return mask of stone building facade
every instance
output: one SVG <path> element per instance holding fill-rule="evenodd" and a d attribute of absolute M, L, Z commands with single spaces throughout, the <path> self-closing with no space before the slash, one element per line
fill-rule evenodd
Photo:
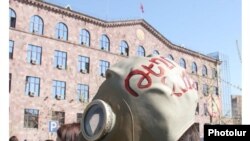
<path fill-rule="evenodd" d="M 59 124 L 75 122 L 79 121 L 86 105 L 91 101 L 105 77 L 105 70 L 111 65 L 122 59 L 132 56 L 140 55 L 145 56 L 156 53 L 169 58 L 173 58 L 174 61 L 186 68 L 186 70 L 197 83 L 197 87 L 199 94 L 199 103 L 196 118 L 201 136 L 203 136 L 203 124 L 212 122 L 211 105 L 207 102 L 213 97 L 219 97 L 219 86 L 217 72 L 220 62 L 210 57 L 172 43 L 153 27 L 144 20 L 106 21 L 77 12 L 67 8 L 44 2 L 33 0 L 10 0 L 10 23 L 9 34 L 10 64 L 9 68 L 10 84 L 10 104 L 9 108 L 10 114 L 9 126 L 10 130 L 10 135 L 17 135 L 21 141 L 25 139 L 29 141 L 45 140 L 49 138 L 56 139 L 56 133 L 49 130 L 49 124 L 52 119 L 61 122 Z"/>
<path fill-rule="evenodd" d="M 240 95 L 231 95 L 232 111 L 232 117 L 234 120 L 234 124 L 241 124 L 242 118 L 242 96 Z"/>

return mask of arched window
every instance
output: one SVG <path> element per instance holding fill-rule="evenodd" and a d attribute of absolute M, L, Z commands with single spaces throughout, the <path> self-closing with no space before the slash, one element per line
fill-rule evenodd
<path fill-rule="evenodd" d="M 217 71 L 214 67 L 212 70 L 212 78 L 217 78 L 218 74 L 217 76 Z"/>
<path fill-rule="evenodd" d="M 10 8 L 9 9 L 9 26 L 13 28 L 15 28 L 16 22 L 16 14 L 14 10 Z"/>
<path fill-rule="evenodd" d="M 35 15 L 31 17 L 30 26 L 30 32 L 41 35 L 43 35 L 43 29 L 44 25 L 43 27 L 43 21 L 41 17 L 36 15 Z"/>
<path fill-rule="evenodd" d="M 100 42 L 100 49 L 107 51 L 111 50 L 110 49 L 110 41 L 107 35 L 103 34 L 101 37 Z"/>
<path fill-rule="evenodd" d="M 138 46 L 137 51 L 137 56 L 145 56 L 145 48 L 144 50 L 143 46 Z"/>
<path fill-rule="evenodd" d="M 179 64 L 180 66 L 186 69 L 186 63 L 184 59 L 182 58 L 181 57 Z"/>
<path fill-rule="evenodd" d="M 90 45 L 90 34 L 88 30 L 84 29 L 83 28 L 80 32 L 80 36 L 79 37 L 80 41 L 79 41 L 81 45 L 84 45 L 89 47 Z"/>
<path fill-rule="evenodd" d="M 174 61 L 174 57 L 170 54 L 166 57 L 169 59 Z"/>
<path fill-rule="evenodd" d="M 160 53 L 156 50 L 154 50 L 153 53 L 153 55 L 159 55 Z"/>
<path fill-rule="evenodd" d="M 203 64 L 202 71 L 202 76 L 207 76 L 208 72 L 207 71 L 207 67 L 204 65 Z"/>
<path fill-rule="evenodd" d="M 192 73 L 197 74 L 198 68 L 197 70 L 197 66 L 195 62 L 193 62 L 192 65 Z"/>
<path fill-rule="evenodd" d="M 119 48 L 121 56 L 122 55 L 128 56 L 129 54 L 129 49 L 128 45 L 126 41 L 122 40 L 120 44 L 120 48 Z"/>
<path fill-rule="evenodd" d="M 64 40 L 68 40 L 68 29 L 66 25 L 64 23 L 60 22 L 56 25 L 56 38 L 59 39 Z"/>

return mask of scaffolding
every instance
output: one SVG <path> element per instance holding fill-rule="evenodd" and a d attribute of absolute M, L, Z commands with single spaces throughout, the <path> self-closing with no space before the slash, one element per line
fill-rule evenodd
<path fill-rule="evenodd" d="M 231 90 L 230 81 L 231 83 L 230 76 L 230 71 L 229 60 L 228 56 L 219 52 L 214 52 L 207 55 L 218 60 L 222 62 L 220 66 L 217 66 L 220 68 L 217 68 L 219 75 L 218 74 L 219 78 L 218 81 L 220 88 L 219 86 L 219 91 L 221 95 L 222 101 L 222 116 L 224 117 L 231 118 L 232 116 L 232 111 L 231 94 Z"/>

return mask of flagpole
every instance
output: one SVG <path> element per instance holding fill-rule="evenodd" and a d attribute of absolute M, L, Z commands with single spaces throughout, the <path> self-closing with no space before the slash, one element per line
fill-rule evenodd
<path fill-rule="evenodd" d="M 143 19 L 144 7 L 141 1 L 140 3 L 140 18 Z"/>
<path fill-rule="evenodd" d="M 106 20 L 108 20 L 109 12 L 109 0 L 106 0 Z"/>

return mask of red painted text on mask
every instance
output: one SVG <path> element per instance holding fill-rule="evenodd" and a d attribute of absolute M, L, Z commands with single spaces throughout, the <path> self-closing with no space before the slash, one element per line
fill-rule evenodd
<path fill-rule="evenodd" d="M 140 95 L 130 86 L 130 80 L 133 76 L 137 75 L 141 76 L 137 82 L 136 88 L 137 87 L 138 89 L 142 89 L 149 88 L 152 84 L 152 80 L 151 76 L 154 76 L 160 79 L 163 84 L 168 86 L 166 74 L 165 75 L 166 72 L 162 66 L 162 65 L 166 66 L 169 70 L 171 70 L 176 67 L 172 62 L 168 60 L 163 57 L 159 58 L 153 58 L 149 60 L 149 65 L 141 65 L 142 69 L 136 69 L 131 71 L 127 76 L 125 80 L 125 87 L 128 92 L 132 95 L 136 97 Z M 172 87 L 172 94 L 179 97 L 180 96 L 181 96 L 189 90 L 194 88 L 194 84 L 192 80 L 188 76 L 184 70 L 182 71 L 180 78 L 182 82 L 183 80 L 184 86 L 185 87 L 173 83 L 173 85 L 168 87 Z M 156 70 L 158 71 L 153 71 Z"/>

